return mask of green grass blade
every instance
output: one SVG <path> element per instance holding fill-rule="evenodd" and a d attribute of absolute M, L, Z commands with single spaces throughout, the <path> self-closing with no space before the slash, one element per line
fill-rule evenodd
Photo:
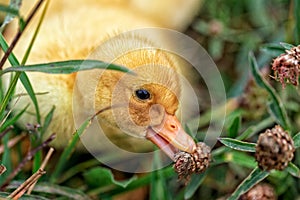
<path fill-rule="evenodd" d="M 36 115 L 37 121 L 40 125 L 41 121 L 41 120 L 39 108 L 37 99 L 35 95 L 35 93 L 33 89 L 29 79 L 27 75 L 24 73 L 20 73 L 20 80 L 26 90 L 27 94 L 28 94 L 32 101 L 36 111 Z"/>
<path fill-rule="evenodd" d="M 8 142 L 10 138 L 11 133 L 7 133 L 2 139 L 2 143 L 4 146 L 4 151 L 3 155 L 1 159 L 1 164 L 3 164 L 6 168 L 6 172 L 0 176 L 0 185 L 2 185 L 6 180 L 6 179 L 13 170 L 12 161 L 11 151 L 9 147 L 8 146 Z"/>
<path fill-rule="evenodd" d="M 271 114 L 282 127 L 286 130 L 290 130 L 290 125 L 287 114 L 282 102 L 279 97 L 275 91 L 264 79 L 259 72 L 258 66 L 255 58 L 252 52 L 249 55 L 249 61 L 252 74 L 257 84 L 268 92 L 271 98 L 271 103 L 269 106 L 269 110 Z"/>
<path fill-rule="evenodd" d="M 148 174 L 148 175 L 143 176 L 131 182 L 126 188 L 118 187 L 114 189 L 110 190 L 106 192 L 101 188 L 90 192 L 88 193 L 91 195 L 101 194 L 101 197 L 104 198 L 111 197 L 117 194 L 119 194 L 128 191 L 150 184 L 152 176 L 152 174 Z M 168 167 L 160 170 L 162 171 L 160 173 L 165 177 L 163 178 L 168 178 L 172 177 L 176 175 L 174 171 L 173 167 Z"/>
<path fill-rule="evenodd" d="M 26 110 L 27 110 L 28 106 L 25 107 L 25 108 L 20 111 L 20 112 L 16 114 L 11 118 L 7 120 L 5 120 L 5 122 L 1 125 L 0 130 L 0 132 L 4 131 L 6 128 L 10 126 L 15 124 L 17 120 L 21 117 Z"/>
<path fill-rule="evenodd" d="M 37 99 L 35 95 L 35 93 L 31 84 L 26 74 L 25 73 L 21 73 L 20 79 L 27 92 L 30 97 L 32 101 L 36 111 L 36 115 L 37 121 L 40 125 L 41 122 L 41 119 L 40 112 Z M 45 15 L 49 4 L 49 1 L 46 1 L 46 4 L 42 12 L 42 14 L 39 20 L 38 24 L 32 37 L 29 45 L 27 48 L 22 60 L 21 65 L 24 65 L 26 62 L 28 58 L 34 43 L 38 34 Z"/>
<path fill-rule="evenodd" d="M 52 120 L 55 109 L 55 106 L 52 107 L 52 108 L 46 116 L 42 126 L 41 132 L 42 136 L 46 131 L 50 124 Z"/>
<path fill-rule="evenodd" d="M 15 16 L 20 16 L 19 14 L 19 10 L 10 6 L 0 5 L 0 12 L 6 12 L 8 14 Z"/>
<path fill-rule="evenodd" d="M 68 74 L 84 70 L 97 69 L 107 69 L 120 71 L 125 72 L 131 72 L 128 68 L 121 66 L 113 64 L 109 64 L 101 61 L 95 60 L 70 60 L 68 61 L 63 61 L 47 63 L 38 64 L 22 66 L 10 67 L 5 69 L 1 72 L 2 74 L 10 72 L 41 72 L 53 74 Z"/>
<path fill-rule="evenodd" d="M 89 186 L 94 188 L 97 187 L 104 187 L 110 185 L 121 186 L 119 187 L 125 188 L 133 181 L 137 179 L 137 176 L 132 176 L 130 179 L 126 180 L 119 181 L 115 180 L 114 176 L 110 169 L 102 167 L 95 167 L 85 172 L 83 175 L 86 182 Z"/>
<path fill-rule="evenodd" d="M 84 121 L 77 131 L 75 133 L 73 136 L 73 138 L 69 141 L 68 145 L 64 150 L 61 156 L 60 157 L 58 162 L 51 176 L 50 180 L 52 183 L 56 182 L 60 175 L 63 170 L 66 163 L 72 154 L 75 149 L 76 145 L 78 142 L 80 138 L 80 136 L 86 129 L 91 123 L 92 118 L 90 118 L 85 121 Z"/>
<path fill-rule="evenodd" d="M 33 45 L 40 30 L 40 28 L 44 19 L 46 12 L 47 11 L 50 0 L 48 0 L 45 5 L 40 18 L 36 28 L 29 44 L 24 55 L 22 60 L 21 65 L 24 65 L 26 62 L 32 49 Z"/>
<path fill-rule="evenodd" d="M 34 156 L 32 169 L 32 173 L 35 173 L 40 168 L 42 161 L 43 157 L 42 155 L 42 151 L 38 151 Z"/>
<path fill-rule="evenodd" d="M 280 42 L 280 44 L 285 50 L 289 50 L 294 47 L 296 46 L 293 45 L 288 43 Z M 284 51 L 284 53 L 285 53 L 285 52 Z"/>
<path fill-rule="evenodd" d="M 244 140 L 249 138 L 256 134 L 259 131 L 263 130 L 268 127 L 272 125 L 273 123 L 274 125 L 274 121 L 272 117 L 269 117 L 263 120 L 259 123 L 255 125 L 253 125 L 249 127 L 240 135 L 235 139 L 241 140 Z"/>
<path fill-rule="evenodd" d="M 162 199 L 169 200 L 167 199 L 172 199 L 168 189 L 167 187 L 166 180 L 162 173 L 161 174 L 161 170 L 156 170 L 151 173 L 151 174 L 150 193 L 150 200 Z M 153 167 L 154 169 L 161 168 L 161 156 L 159 152 L 155 150 L 154 154 L 153 163 Z"/>
<path fill-rule="evenodd" d="M 19 75 L 21 74 L 16 74 L 13 78 L 11 82 L 10 83 L 9 87 L 0 105 L 0 116 L 3 116 L 6 108 L 9 103 L 9 102 L 12 97 L 14 93 L 15 87 L 19 78 Z"/>
<path fill-rule="evenodd" d="M 9 87 L 1 103 L 0 108 L 0 115 L 2 115 L 6 108 L 8 104 L 14 93 L 14 90 L 18 80 L 20 78 L 21 81 L 28 93 L 32 99 L 36 109 L 37 113 L 39 113 L 39 112 L 37 104 L 37 99 L 36 101 L 35 96 L 32 88 L 28 78 L 26 74 L 19 72 L 17 72 L 10 83 Z M 1 32 L 0 34 L 0 45 L 4 52 L 6 52 L 8 48 L 8 45 L 3 36 Z M 12 52 L 8 58 L 11 65 L 14 66 L 18 66 L 19 64 L 19 62 Z M 40 120 L 39 115 L 37 115 L 38 119 L 37 117 L 38 123 Z"/>
<path fill-rule="evenodd" d="M 228 199 L 229 200 L 237 200 L 241 195 L 245 193 L 255 185 L 261 181 L 269 175 L 269 172 L 260 170 L 257 166 L 249 175 L 248 177 L 244 179 L 242 183 L 241 183 L 233 193 Z"/>
<path fill-rule="evenodd" d="M 40 118 L 39 109 L 36 97 L 35 97 L 33 89 L 27 76 L 25 73 L 17 72 L 12 81 L 10 84 L 9 88 L 1 104 L 0 110 L 0 114 L 4 111 L 8 104 L 14 92 L 14 89 L 17 83 L 17 81 L 20 77 L 21 82 L 26 90 L 30 97 L 33 102 L 36 112 L 37 120 L 39 124 L 40 122 Z M 9 61 L 12 66 L 20 66 L 19 62 L 13 53 L 11 53 L 8 58 Z M 4 52 L 6 52 L 8 48 L 8 45 L 4 38 L 2 34 L 0 34 L 0 45 Z M 25 62 L 27 58 L 25 55 L 22 62 Z M 28 55 L 30 51 L 30 47 L 26 53 L 28 57 Z M 34 37 L 31 42 L 34 41 Z"/>
<path fill-rule="evenodd" d="M 276 57 L 280 55 L 281 54 L 285 53 L 286 48 L 280 44 L 276 43 L 272 43 L 268 44 L 262 45 L 260 49 L 265 52 L 272 56 L 272 57 Z"/>
<path fill-rule="evenodd" d="M 244 167 L 252 169 L 256 167 L 257 165 L 255 160 L 254 157 L 250 156 L 247 154 L 243 152 L 235 151 L 228 151 L 223 154 L 219 155 L 213 157 L 214 162 L 213 163 L 214 165 L 226 163 L 230 163 L 238 165 Z"/>
<path fill-rule="evenodd" d="M 190 183 L 188 184 L 184 191 L 184 197 L 185 199 L 189 199 L 193 196 L 204 180 L 206 176 L 208 171 L 207 170 L 203 173 L 199 174 L 194 174 L 192 175 Z"/>
<path fill-rule="evenodd" d="M 248 127 L 241 135 L 236 138 L 239 140 L 244 140 L 251 137 L 260 131 L 261 131 L 269 127 L 274 124 L 274 121 L 270 116 L 259 123 L 255 125 Z M 212 153 L 213 156 L 217 156 L 222 154 L 226 152 L 228 149 L 228 147 L 224 146 L 218 148 L 213 150 Z"/>
<path fill-rule="evenodd" d="M 298 0 L 294 0 L 294 14 L 295 22 L 294 35 L 295 43 L 298 44 L 300 43 L 300 1 Z"/>
<path fill-rule="evenodd" d="M 16 16 L 22 19 L 19 13 L 20 5 L 21 7 L 21 1 L 23 0 L 11 0 L 9 6 L 0 5 L 0 11 L 5 12 L 7 13 L 4 19 L 0 28 L 0 32 L 4 32 L 3 31 L 6 25 L 10 23 Z"/>
<path fill-rule="evenodd" d="M 241 117 L 240 112 L 234 112 L 228 116 L 228 124 L 227 122 L 228 126 L 227 128 L 228 136 L 231 138 L 236 138 L 238 135 L 239 131 L 241 127 Z"/>
<path fill-rule="evenodd" d="M 300 170 L 296 165 L 291 162 L 289 162 L 288 166 L 285 170 L 291 174 L 293 176 L 297 178 L 300 178 Z"/>
<path fill-rule="evenodd" d="M 5 52 L 8 50 L 8 45 L 2 33 L 0 33 L 0 45 L 4 53 Z M 18 66 L 19 64 L 19 63 L 16 57 L 13 53 L 11 53 L 8 58 L 9 61 L 12 66 Z"/>
<path fill-rule="evenodd" d="M 57 181 L 58 184 L 66 181 L 71 178 L 77 174 L 82 173 L 80 172 L 85 171 L 89 168 L 90 168 L 94 167 L 99 166 L 99 161 L 95 159 L 90 159 L 90 160 L 82 162 L 68 169 L 61 175 Z"/>
<path fill-rule="evenodd" d="M 300 132 L 298 133 L 293 137 L 294 145 L 294 146 L 296 149 L 300 147 Z"/>
<path fill-rule="evenodd" d="M 250 152 L 255 152 L 255 148 L 256 144 L 254 143 L 244 142 L 236 139 L 228 138 L 219 138 L 219 141 L 226 146 L 233 149 L 241 151 Z"/>
<path fill-rule="evenodd" d="M 1 102 L 0 107 L 0 116 L 3 115 L 4 112 L 14 92 L 15 85 L 16 85 L 20 75 L 20 72 L 13 77 L 13 78 L 6 93 Z M 0 33 L 0 45 L 4 53 L 5 52 L 6 52 L 8 48 L 8 45 L 2 33 Z M 20 64 L 19 63 L 17 59 L 13 53 L 11 53 L 8 58 L 9 61 L 12 66 L 16 66 Z M 0 72 L 1 74 L 1 70 Z"/>

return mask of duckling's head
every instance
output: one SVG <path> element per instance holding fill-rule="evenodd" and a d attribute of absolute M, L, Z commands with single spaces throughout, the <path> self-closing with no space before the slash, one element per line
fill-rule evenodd
<path fill-rule="evenodd" d="M 105 121 L 132 136 L 148 139 L 164 151 L 169 157 L 173 159 L 175 153 L 180 150 L 192 153 L 195 148 L 195 144 L 192 138 L 185 132 L 176 116 L 176 113 L 179 107 L 181 86 L 180 88 L 180 80 L 175 60 L 167 53 L 160 50 L 145 49 L 129 52 L 117 58 L 114 62 L 127 67 L 131 69 L 134 74 L 106 71 L 102 73 L 98 83 L 95 95 L 95 106 L 96 110 L 100 110 L 109 107 L 109 110 L 100 114 L 100 119 Z"/>

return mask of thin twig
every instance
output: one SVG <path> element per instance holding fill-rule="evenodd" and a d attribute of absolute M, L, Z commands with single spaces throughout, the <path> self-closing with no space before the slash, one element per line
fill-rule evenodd
<path fill-rule="evenodd" d="M 23 28 L 19 28 L 18 32 L 14 38 L 12 42 L 7 50 L 4 55 L 0 62 L 0 69 L 1 71 L 4 65 L 4 64 L 8 58 L 11 53 L 13 49 L 16 45 L 25 29 L 36 13 L 44 1 L 45 0 L 40 0 L 35 6 L 32 10 L 27 19 L 25 20 Z"/>
<path fill-rule="evenodd" d="M 23 167 L 27 162 L 31 160 L 34 155 L 40 150 L 45 147 L 54 139 L 55 139 L 56 134 L 52 134 L 49 138 L 42 143 L 42 144 L 28 152 L 26 156 L 17 167 L 7 178 L 5 182 L 4 182 L 0 188 L 0 190 L 4 190 L 7 186 L 13 179 Z"/>
<path fill-rule="evenodd" d="M 18 103 L 21 97 L 18 97 L 14 103 L 15 104 L 11 105 L 11 107 L 5 115 L 1 122 L 0 123 L 0 127 L 4 124 L 10 115 L 11 113 Z"/>
<path fill-rule="evenodd" d="M 38 180 L 42 175 L 46 173 L 44 170 L 40 169 L 36 172 L 23 183 L 13 192 L 6 198 L 11 199 L 18 199 L 26 192 L 28 188 Z"/>
<path fill-rule="evenodd" d="M 44 169 L 48 162 L 54 151 L 54 148 L 51 147 L 48 152 L 42 163 L 40 167 L 40 170 L 44 170 Z M 34 182 L 30 187 L 27 192 L 27 194 L 31 194 L 31 193 L 35 186 L 36 182 Z"/>
<path fill-rule="evenodd" d="M 2 139 L 7 133 L 13 129 L 13 126 L 11 126 L 7 127 L 1 134 L 0 132 L 0 139 Z"/>
<path fill-rule="evenodd" d="M 7 146 L 9 147 L 7 148 L 11 148 L 12 147 L 24 138 L 26 137 L 26 134 L 22 134 L 20 135 L 19 135 L 9 140 Z M 4 145 L 0 145 L 0 154 L 1 154 L 3 153 L 5 148 Z"/>

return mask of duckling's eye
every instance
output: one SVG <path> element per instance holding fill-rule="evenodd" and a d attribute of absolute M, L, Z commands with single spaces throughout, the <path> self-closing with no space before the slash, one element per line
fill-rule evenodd
<path fill-rule="evenodd" d="M 135 93 L 138 98 L 142 100 L 146 100 L 150 98 L 150 94 L 149 91 L 148 91 L 144 89 L 139 89 L 135 91 Z"/>

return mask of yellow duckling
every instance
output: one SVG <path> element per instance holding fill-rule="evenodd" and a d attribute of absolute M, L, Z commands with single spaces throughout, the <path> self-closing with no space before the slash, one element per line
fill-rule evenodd
<path fill-rule="evenodd" d="M 67 75 L 52 75 L 41 73 L 27 73 L 36 93 L 48 93 L 43 95 L 37 95 L 42 116 L 44 118 L 54 104 L 56 108 L 53 120 L 48 130 L 49 134 L 55 132 L 57 136 L 54 146 L 62 149 L 71 137 L 81 119 L 74 123 L 74 115 L 84 115 L 88 110 L 92 110 L 91 114 L 103 109 L 107 110 L 99 114 L 98 121 L 108 138 L 114 143 L 128 150 L 136 150 L 137 146 L 147 147 L 150 143 L 143 139 L 148 139 L 164 150 L 169 157 L 173 158 L 174 153 L 179 149 L 191 153 L 195 147 L 193 139 L 184 131 L 175 115 L 179 107 L 179 101 L 181 90 L 180 82 L 177 73 L 179 69 L 179 63 L 176 57 L 159 49 L 144 49 L 145 46 L 152 46 L 153 42 L 146 35 L 128 34 L 110 43 L 103 49 L 101 45 L 122 32 L 147 27 L 162 27 L 182 30 L 187 26 L 199 7 L 200 1 L 196 0 L 183 1 L 135 0 L 117 1 L 79 0 L 75 2 L 71 0 L 52 0 L 43 23 L 28 60 L 27 64 L 42 63 L 65 60 L 93 58 L 122 65 L 133 70 L 135 75 L 126 74 L 121 72 L 95 70 L 87 72 Z M 22 57 L 27 47 L 38 20 L 38 15 L 25 32 L 14 51 L 18 58 Z M 35 110 L 31 104 L 25 115 L 20 119 L 19 124 L 36 123 Z M 26 105 L 31 103 L 29 97 L 21 97 L 14 109 L 21 109 Z M 126 50 L 128 46 L 141 49 L 119 55 L 122 50 Z M 16 90 L 19 94 L 25 91 L 20 83 Z M 23 13 L 26 13 L 30 5 L 24 5 Z M 89 140 L 93 141 L 93 135 L 89 134 Z M 167 148 L 165 144 L 171 144 Z M 12 36 L 7 34 L 8 39 Z"/>

